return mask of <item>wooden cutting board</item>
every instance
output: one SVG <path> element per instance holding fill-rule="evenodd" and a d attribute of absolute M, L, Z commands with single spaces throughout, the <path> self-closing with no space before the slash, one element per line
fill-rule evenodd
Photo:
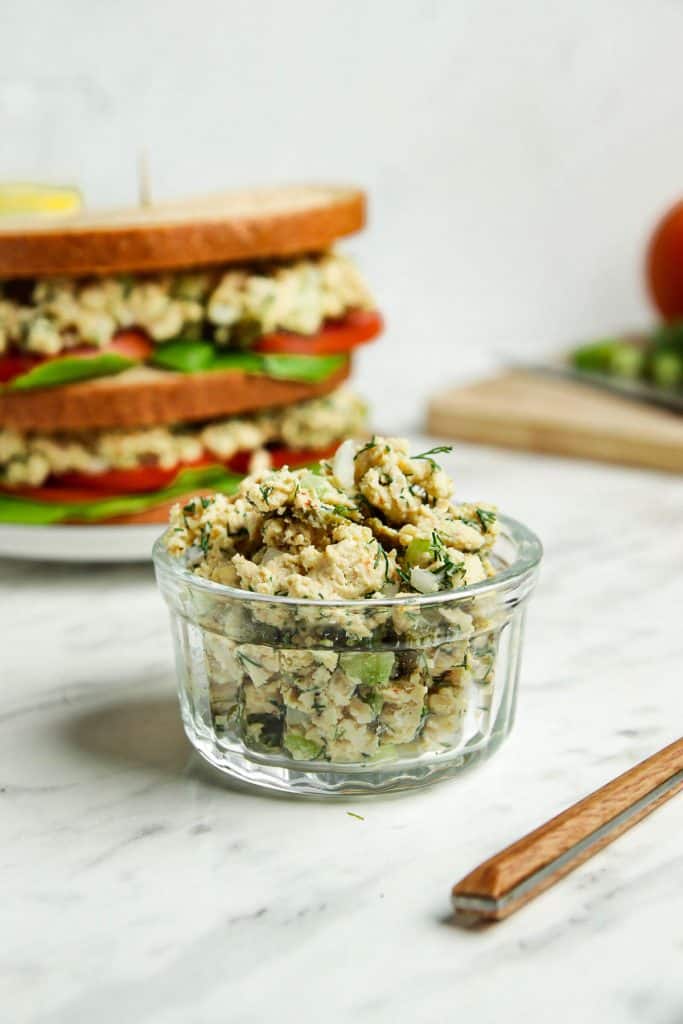
<path fill-rule="evenodd" d="M 484 444 L 497 445 L 536 452 L 556 454 L 683 473 L 683 416 L 568 381 L 515 371 L 466 386 L 452 389 L 436 396 L 429 404 L 427 425 L 430 433 Z"/>

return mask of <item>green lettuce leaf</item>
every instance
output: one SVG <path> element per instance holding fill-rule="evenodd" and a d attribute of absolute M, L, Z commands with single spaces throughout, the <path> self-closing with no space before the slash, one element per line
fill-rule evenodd
<path fill-rule="evenodd" d="M 222 370 L 238 370 L 251 374 L 264 375 L 272 378 L 313 383 L 326 379 L 344 364 L 346 357 L 342 355 L 320 356 L 289 354 L 261 354 L 250 352 L 233 352 L 218 350 L 211 342 L 177 339 L 157 346 L 149 361 L 153 365 L 172 371 L 190 374 L 203 371 Z M 139 362 L 114 352 L 102 353 L 88 357 L 67 356 L 51 359 L 16 377 L 3 387 L 25 391 L 59 386 L 118 373 L 138 364 Z"/>
<path fill-rule="evenodd" d="M 156 346 L 150 360 L 152 364 L 162 368 L 184 373 L 191 373 L 210 369 L 216 354 L 215 346 L 211 342 L 205 341 L 196 341 L 179 338 Z"/>
<path fill-rule="evenodd" d="M 314 356 L 295 354 L 267 354 L 262 356 L 265 375 L 275 378 L 309 382 L 315 382 L 323 380 L 330 376 L 344 365 L 347 357 L 343 355 L 326 355 Z"/>
<path fill-rule="evenodd" d="M 0 522 L 28 525 L 47 525 L 75 519 L 91 522 L 141 512 L 179 496 L 197 490 L 209 488 L 229 494 L 236 491 L 243 476 L 232 473 L 219 465 L 181 471 L 171 485 L 158 491 L 141 494 L 133 494 L 94 499 L 90 501 L 74 503 L 60 503 L 46 502 L 0 492 Z"/>
<path fill-rule="evenodd" d="M 261 354 L 253 352 L 233 352 L 217 349 L 211 342 L 186 339 L 176 339 L 157 346 L 150 360 L 152 364 L 168 370 L 184 373 L 219 370 L 238 370 L 251 374 L 265 375 L 273 378 L 307 382 L 317 382 L 327 378 L 344 364 L 346 358 L 343 354 L 322 356 L 291 354 Z"/>
<path fill-rule="evenodd" d="M 136 361 L 116 353 L 109 352 L 85 357 L 67 356 L 49 360 L 14 378 L 5 386 L 11 390 L 30 390 L 64 385 L 70 383 L 119 373 L 135 365 Z"/>
<path fill-rule="evenodd" d="M 211 370 L 239 370 L 249 374 L 260 374 L 264 373 L 264 365 L 263 356 L 256 353 L 246 352 L 229 352 L 216 350 L 214 359 L 210 367 Z"/>

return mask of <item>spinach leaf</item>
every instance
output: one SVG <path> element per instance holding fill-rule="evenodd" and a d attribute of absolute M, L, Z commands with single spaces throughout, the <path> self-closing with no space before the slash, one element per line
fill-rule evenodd
<path fill-rule="evenodd" d="M 269 376 L 275 378 L 311 382 L 315 382 L 323 380 L 330 376 L 344 365 L 346 357 L 342 355 L 329 355 L 323 356 L 284 354 L 267 354 L 262 357 L 264 362 L 264 372 Z"/>
<path fill-rule="evenodd" d="M 118 373 L 135 365 L 136 361 L 116 353 L 109 352 L 90 356 L 67 356 L 48 360 L 11 380 L 6 387 L 11 390 L 30 390 L 64 385 L 70 383 Z"/>
<path fill-rule="evenodd" d="M 215 358 L 216 350 L 213 344 L 207 341 L 197 341 L 189 339 L 179 338 L 156 346 L 150 360 L 153 365 L 183 373 L 190 373 L 210 369 Z"/>
<path fill-rule="evenodd" d="M 262 354 L 254 352 L 218 350 L 211 342 L 179 338 L 157 346 L 150 360 L 152 364 L 168 370 L 184 373 L 236 370 L 250 374 L 263 375 L 273 378 L 314 383 L 325 379 L 344 365 L 346 357 L 342 355 L 319 356 L 294 354 Z"/>

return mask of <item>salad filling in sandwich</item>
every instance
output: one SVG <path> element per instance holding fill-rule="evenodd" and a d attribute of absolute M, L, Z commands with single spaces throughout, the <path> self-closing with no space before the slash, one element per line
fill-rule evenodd
<path fill-rule="evenodd" d="M 245 474 L 285 466 L 313 466 L 331 455 L 345 436 L 361 432 L 365 424 L 366 410 L 363 402 L 348 390 L 340 389 L 324 397 L 204 423 L 173 424 L 126 430 L 108 430 L 51 434 L 19 432 L 0 428 L 0 516 L 16 515 L 17 521 L 39 523 L 70 521 L 95 522 L 124 516 L 139 522 L 154 521 L 167 512 L 168 503 L 189 490 L 209 488 L 233 494 Z"/>

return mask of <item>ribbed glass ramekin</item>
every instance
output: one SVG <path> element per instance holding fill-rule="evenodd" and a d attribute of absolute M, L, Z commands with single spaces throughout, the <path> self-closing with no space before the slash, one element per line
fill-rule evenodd
<path fill-rule="evenodd" d="M 534 587 L 543 548 L 536 536 L 519 522 L 500 516 L 501 532 L 492 554 L 499 573 L 491 579 L 452 592 L 355 601 L 308 600 L 258 595 L 199 578 L 169 554 L 161 537 L 153 548 L 156 577 L 170 611 L 182 718 L 189 740 L 208 762 L 234 778 L 272 789 L 319 796 L 377 792 L 412 788 L 452 776 L 466 766 L 495 752 L 513 724 L 527 601 Z"/>

